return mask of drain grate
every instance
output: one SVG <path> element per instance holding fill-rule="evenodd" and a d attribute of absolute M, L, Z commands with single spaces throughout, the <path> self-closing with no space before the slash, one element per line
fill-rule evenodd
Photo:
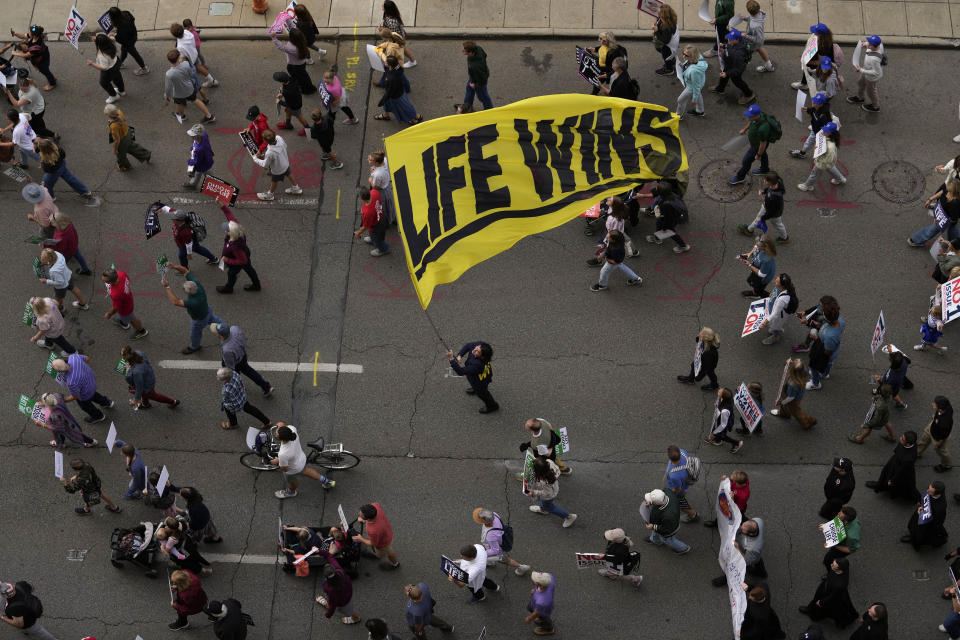
<path fill-rule="evenodd" d="M 69 549 L 67 553 L 67 559 L 71 561 L 84 561 L 86 555 L 88 551 L 87 549 Z"/>
<path fill-rule="evenodd" d="M 915 201 L 922 197 L 926 188 L 924 174 L 915 166 L 905 161 L 890 161 L 878 165 L 873 172 L 872 181 L 875 191 L 883 198 L 888 201 L 900 204 L 904 204 Z"/>
<path fill-rule="evenodd" d="M 698 175 L 698 183 L 702 192 L 709 198 L 715 201 L 723 203 L 732 203 L 743 199 L 752 188 L 750 176 L 743 184 L 732 185 L 727 181 L 739 170 L 740 162 L 728 159 L 710 161 L 701 169 Z"/>
<path fill-rule="evenodd" d="M 234 2 L 210 2 L 208 13 L 211 16 L 228 16 L 232 15 L 234 8 Z"/>
<path fill-rule="evenodd" d="M 817 210 L 820 217 L 827 218 L 836 216 L 839 211 L 835 208 L 831 208 L 821 207 L 817 209 Z"/>

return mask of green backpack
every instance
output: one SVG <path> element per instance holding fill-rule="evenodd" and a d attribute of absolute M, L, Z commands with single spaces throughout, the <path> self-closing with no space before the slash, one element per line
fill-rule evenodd
<path fill-rule="evenodd" d="M 782 136 L 782 127 L 779 121 L 773 116 L 765 113 L 763 116 L 765 121 L 768 125 L 769 129 L 769 135 L 766 141 L 770 144 L 777 142 Z"/>

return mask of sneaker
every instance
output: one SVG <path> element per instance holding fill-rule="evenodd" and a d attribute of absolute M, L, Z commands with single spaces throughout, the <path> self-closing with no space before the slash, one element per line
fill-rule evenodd
<path fill-rule="evenodd" d="M 916 351 L 924 351 L 926 346 L 924 343 L 920 343 L 922 344 L 914 345 L 913 348 Z"/>
<path fill-rule="evenodd" d="M 909 246 L 914 247 L 921 247 L 925 246 L 925 243 L 922 243 L 914 242 L 911 237 L 908 237 L 906 241 Z"/>
<path fill-rule="evenodd" d="M 741 293 L 742 297 L 755 300 L 759 299 L 765 296 L 761 296 L 757 294 L 752 290 L 742 290 Z"/>
<path fill-rule="evenodd" d="M 871 104 L 862 104 L 861 107 L 862 110 L 871 113 L 876 113 L 880 111 L 880 108 L 875 106 Z"/>
<path fill-rule="evenodd" d="M 736 229 L 742 234 L 748 237 L 753 237 L 753 233 L 749 229 L 747 225 L 739 224 Z"/>
<path fill-rule="evenodd" d="M 194 348 L 188 345 L 181 350 L 181 354 L 185 355 L 189 355 L 194 353 L 200 350 L 202 348 L 200 347 Z"/>
<path fill-rule="evenodd" d="M 848 96 L 846 99 L 847 102 L 851 104 L 861 104 L 865 102 L 864 99 L 861 98 L 857 96 Z"/>
<path fill-rule="evenodd" d="M 134 333 L 133 339 L 140 339 L 148 335 L 149 331 L 145 328 L 144 328 Z"/>
<path fill-rule="evenodd" d="M 145 66 L 134 71 L 134 75 L 138 76 L 142 76 L 148 74 L 150 70 L 149 69 L 149 68 Z"/>
<path fill-rule="evenodd" d="M 204 124 L 210 124 L 216 121 L 216 117 L 211 112 L 211 115 L 207 117 L 202 118 L 201 121 Z"/>
<path fill-rule="evenodd" d="M 800 82 L 794 82 L 790 85 L 792 89 L 798 90 L 802 89 L 806 90 L 808 86 L 804 83 Z"/>
<path fill-rule="evenodd" d="M 106 408 L 111 409 L 115 407 L 115 401 L 111 400 L 110 400 L 108 405 L 107 405 L 103 408 Z"/>
<path fill-rule="evenodd" d="M 92 271 L 89 269 L 85 269 L 77 268 L 76 270 L 75 268 L 75 273 L 79 275 L 88 276 L 92 274 Z"/>
<path fill-rule="evenodd" d="M 704 441 L 709 444 L 716 446 L 720 446 L 722 445 L 722 441 L 717 441 L 708 436 Z"/>
<path fill-rule="evenodd" d="M 693 517 L 686 514 L 682 515 L 681 521 L 685 523 L 694 523 L 699 521 L 700 517 L 698 513 L 695 513 Z"/>
<path fill-rule="evenodd" d="M 269 386 L 269 388 L 263 392 L 263 396 L 266 397 L 270 397 L 274 390 L 274 386 Z"/>
<path fill-rule="evenodd" d="M 646 236 L 646 240 L 647 242 L 659 245 L 662 244 L 662 240 L 658 238 L 655 235 L 651 234 Z"/>
<path fill-rule="evenodd" d="M 685 549 L 678 551 L 675 550 L 674 553 L 677 555 L 684 555 L 688 553 L 691 549 L 692 548 L 688 545 Z"/>
<path fill-rule="evenodd" d="M 662 67 L 655 70 L 655 73 L 662 76 L 673 75 L 674 70 L 666 67 Z"/>
<path fill-rule="evenodd" d="M 732 185 L 742 184 L 746 181 L 745 177 L 734 176 L 728 179 L 728 183 Z"/>
<path fill-rule="evenodd" d="M 953 140 L 955 143 L 960 143 L 960 135 L 958 135 L 954 137 Z"/>
<path fill-rule="evenodd" d="M 780 416 L 781 412 L 780 409 L 774 408 L 770 410 L 770 414 L 774 416 Z"/>
<path fill-rule="evenodd" d="M 677 381 L 682 383 L 691 384 L 695 384 L 695 378 L 690 376 L 682 375 L 677 375 Z"/>
<path fill-rule="evenodd" d="M 211 80 L 205 80 L 205 81 L 201 83 L 201 87 L 204 88 L 208 88 L 215 87 L 219 86 L 219 82 L 215 79 Z"/>
<path fill-rule="evenodd" d="M 286 188 L 285 193 L 293 195 L 299 195 L 303 193 L 303 191 L 301 187 L 297 185 Z"/>
<path fill-rule="evenodd" d="M 741 96 L 738 100 L 738 104 L 742 105 L 746 105 L 756 100 L 755 94 L 751 94 L 750 96 Z"/>
<path fill-rule="evenodd" d="M 257 192 L 257 198 L 262 201 L 273 201 L 275 197 L 273 193 L 267 192 Z"/>
<path fill-rule="evenodd" d="M 682 246 L 677 246 L 673 247 L 673 252 L 679 254 L 681 254 L 690 251 L 691 248 L 690 245 L 684 245 Z"/>
<path fill-rule="evenodd" d="M 712 49 L 700 54 L 705 58 L 709 58 L 716 57 L 717 55 L 717 51 L 713 49 Z"/>
<path fill-rule="evenodd" d="M 691 115 L 698 117 L 704 117 L 706 112 L 700 111 L 693 110 L 695 111 L 687 112 Z"/>
<path fill-rule="evenodd" d="M 625 257 L 631 258 L 634 258 L 639 257 L 640 253 L 638 249 L 635 249 L 630 253 Z"/>
<path fill-rule="evenodd" d="M 542 508 L 538 505 L 529 505 L 529 510 L 535 513 L 542 514 L 547 513 L 542 510 Z"/>
<path fill-rule="evenodd" d="M 90 515 L 90 513 L 89 509 L 86 509 L 82 507 L 76 507 L 75 509 L 75 513 L 82 516 L 86 515 Z"/>
<path fill-rule="evenodd" d="M 632 581 L 633 586 L 639 588 L 643 580 L 643 576 L 642 575 L 638 575 L 636 576 L 631 576 L 630 580 Z"/>
<path fill-rule="evenodd" d="M 769 170 L 763 170 L 760 168 L 756 168 L 758 169 L 753 169 L 751 172 L 752 175 L 763 176 L 769 173 Z"/>
<path fill-rule="evenodd" d="M 113 96 L 108 96 L 105 101 L 108 105 L 114 103 L 119 100 L 120 96 L 119 95 L 115 95 Z"/>
<path fill-rule="evenodd" d="M 72 306 L 80 310 L 89 310 L 89 304 L 82 304 L 78 301 L 72 301 Z"/>
<path fill-rule="evenodd" d="M 798 353 L 805 353 L 810 350 L 810 346 L 806 344 L 795 344 L 792 348 L 793 352 Z"/>
<path fill-rule="evenodd" d="M 275 128 L 283 130 L 292 130 L 293 128 L 292 124 L 288 121 L 280 121 L 275 124 Z"/>
<path fill-rule="evenodd" d="M 109 505 L 105 507 L 107 511 L 117 514 L 121 513 L 122 510 L 120 506 L 118 505 L 111 507 Z"/>
<path fill-rule="evenodd" d="M 902 410 L 907 408 L 908 404 L 904 402 L 900 402 L 902 403 L 896 403 L 895 406 L 897 409 L 901 409 Z"/>
<path fill-rule="evenodd" d="M 568 528 L 573 525 L 579 515 L 572 513 L 566 518 L 564 520 L 562 524 L 562 528 Z"/>
<path fill-rule="evenodd" d="M 181 624 L 178 622 L 173 622 L 168 625 L 168 629 L 173 631 L 177 631 L 185 629 L 189 627 L 189 621 L 185 621 L 185 622 Z"/>
<path fill-rule="evenodd" d="M 321 487 L 324 489 L 328 490 L 333 488 L 336 486 L 336 482 L 332 480 L 326 479 L 323 481 L 321 481 Z"/>
<path fill-rule="evenodd" d="M 169 409 L 174 409 L 179 406 L 180 406 L 181 402 L 179 399 L 175 399 L 173 404 L 169 405 L 168 406 Z"/>
<path fill-rule="evenodd" d="M 53 343 L 47 343 L 44 338 L 40 338 L 35 342 L 36 346 L 42 348 L 46 348 L 52 350 L 54 347 Z"/>
<path fill-rule="evenodd" d="M 560 473 L 564 476 L 568 476 L 572 474 L 572 467 L 568 466 L 566 466 L 561 469 Z"/>
<path fill-rule="evenodd" d="M 832 180 L 831 178 L 831 184 L 840 186 L 846 184 L 847 180 L 846 178 L 840 179 L 833 178 Z"/>
<path fill-rule="evenodd" d="M 725 89 L 720 89 L 718 84 L 714 86 L 709 89 L 709 90 L 714 93 L 723 93 Z"/>
<path fill-rule="evenodd" d="M 358 118 L 354 117 L 345 121 L 345 124 L 350 125 L 355 125 L 359 122 Z"/>
<path fill-rule="evenodd" d="M 814 187 L 813 186 L 809 186 L 805 183 L 801 183 L 797 185 L 798 189 L 805 192 L 810 192 L 814 191 Z"/>
<path fill-rule="evenodd" d="M 938 625 L 938 630 L 945 633 L 948 632 L 948 631 L 943 624 L 939 624 L 941 625 Z"/>
<path fill-rule="evenodd" d="M 821 384 L 815 384 L 811 381 L 808 381 L 805 386 L 805 389 L 810 390 L 820 390 L 822 386 Z"/>
<path fill-rule="evenodd" d="M 758 73 L 772 72 L 775 71 L 775 65 L 771 64 L 769 66 L 765 65 L 761 65 L 755 68 Z"/>
<path fill-rule="evenodd" d="M 481 592 L 482 593 L 478 596 L 474 594 L 470 596 L 469 601 L 469 602 L 473 603 L 474 602 L 480 602 L 486 599 L 486 594 Z"/>
<path fill-rule="evenodd" d="M 794 149 L 789 152 L 789 155 L 794 158 L 801 159 L 806 158 L 806 152 L 802 149 Z"/>
<path fill-rule="evenodd" d="M 331 169 L 335 170 L 339 170 L 344 168 L 344 164 L 342 161 L 331 166 Z"/>
<path fill-rule="evenodd" d="M 112 320 L 113 323 L 118 326 L 125 330 L 126 330 L 130 329 L 130 324 L 124 322 L 117 317 L 113 317 Z"/>
<path fill-rule="evenodd" d="M 315 64 L 315 59 L 314 61 L 312 57 L 305 59 L 305 63 L 311 65 Z"/>
<path fill-rule="evenodd" d="M 594 283 L 596 284 L 591 285 L 590 290 L 594 292 L 598 292 L 605 291 L 609 288 L 606 286 L 601 285 L 598 283 Z"/>
<path fill-rule="evenodd" d="M 586 264 L 591 267 L 598 267 L 602 265 L 602 261 L 599 258 L 595 257 L 586 260 Z"/>
<path fill-rule="evenodd" d="M 304 128 L 299 131 L 298 130 L 297 136 L 302 137 L 306 137 L 306 128 Z"/>
<path fill-rule="evenodd" d="M 369 244 L 373 244 L 372 236 L 366 235 L 362 238 L 365 243 Z"/>
<path fill-rule="evenodd" d="M 635 279 L 629 279 L 626 281 L 626 285 L 629 286 L 642 285 L 643 281 L 641 277 L 639 277 Z"/>
<path fill-rule="evenodd" d="M 84 419 L 87 424 L 96 424 L 105 420 L 105 415 L 101 414 L 101 417 L 95 419 L 90 417 L 89 416 L 84 418 Z"/>
<path fill-rule="evenodd" d="M 783 236 L 775 238 L 775 242 L 776 244 L 781 245 L 789 244 L 791 242 L 790 241 L 789 237 L 781 237 Z"/>
<path fill-rule="evenodd" d="M 515 569 L 514 573 L 518 576 L 522 576 L 531 570 L 531 565 L 522 564 Z"/>
<path fill-rule="evenodd" d="M 769 346 L 777 343 L 781 340 L 781 336 L 776 334 L 772 334 L 765 338 L 761 341 L 763 345 Z"/>
<path fill-rule="evenodd" d="M 660 546 L 664 543 L 660 542 L 656 542 L 649 537 L 644 537 L 644 541 L 650 544 L 652 544 L 656 546 Z"/>
<path fill-rule="evenodd" d="M 733 454 L 737 453 L 741 448 L 742 448 L 744 440 L 740 440 L 737 444 L 731 447 L 730 452 Z"/>
<path fill-rule="evenodd" d="M 376 248 L 374 248 L 374 249 L 370 251 L 370 255 L 374 257 L 380 257 L 386 255 L 390 253 L 389 251 L 382 251 Z"/>
<path fill-rule="evenodd" d="M 295 497 L 298 495 L 298 492 L 295 490 L 291 492 L 285 489 L 275 491 L 274 495 L 279 499 L 285 499 Z"/>

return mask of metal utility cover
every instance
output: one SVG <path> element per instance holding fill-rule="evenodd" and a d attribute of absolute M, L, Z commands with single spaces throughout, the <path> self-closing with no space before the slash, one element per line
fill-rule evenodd
<path fill-rule="evenodd" d="M 214 16 L 228 16 L 232 15 L 234 7 L 234 2 L 211 2 L 208 11 L 209 15 Z"/>

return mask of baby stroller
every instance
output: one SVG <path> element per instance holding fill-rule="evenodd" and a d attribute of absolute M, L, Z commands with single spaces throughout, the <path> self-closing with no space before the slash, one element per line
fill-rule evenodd
<path fill-rule="evenodd" d="M 359 576 L 359 567 L 360 553 L 359 544 L 352 541 L 352 536 L 357 535 L 358 531 L 354 527 L 355 522 L 348 527 L 342 547 L 337 549 L 334 538 L 328 534 L 332 526 L 307 527 L 321 543 L 315 546 L 336 555 L 337 560 L 346 572 L 353 580 Z M 301 555 L 308 553 L 311 548 L 302 548 L 296 531 L 283 530 L 284 539 L 283 546 Z M 322 567 L 326 562 L 325 558 L 317 554 L 313 554 L 304 560 L 310 567 Z M 287 573 L 295 573 L 295 568 L 293 564 L 295 559 L 294 554 L 283 552 L 286 559 L 283 569 Z"/>
<path fill-rule="evenodd" d="M 111 559 L 111 564 L 118 569 L 124 569 L 128 562 L 143 568 L 147 577 L 156 578 L 158 574 L 157 570 L 153 568 L 155 557 L 158 550 L 158 544 L 154 538 L 154 525 L 150 522 L 143 522 L 139 525 L 131 529 L 117 528 L 112 533 L 110 545 L 112 550 Z"/>

